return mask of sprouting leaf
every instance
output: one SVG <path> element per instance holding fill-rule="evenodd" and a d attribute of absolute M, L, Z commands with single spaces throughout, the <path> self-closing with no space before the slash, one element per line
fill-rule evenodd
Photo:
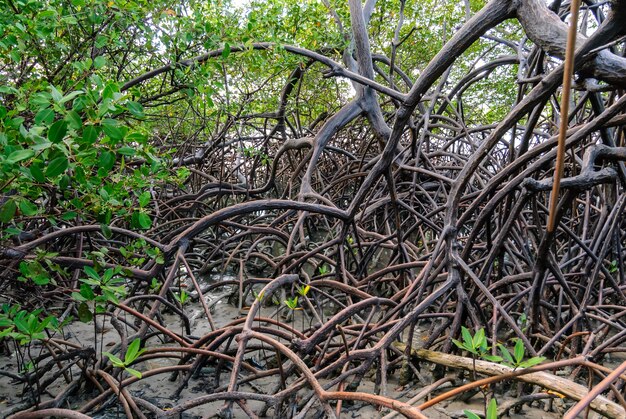
<path fill-rule="evenodd" d="M 497 403 L 495 398 L 492 398 L 490 402 L 489 403 L 486 414 L 486 419 L 497 419 Z"/>
<path fill-rule="evenodd" d="M 543 357 L 533 357 L 519 364 L 520 368 L 529 368 L 539 364 L 545 360 L 547 358 Z"/>
<path fill-rule="evenodd" d="M 103 352 L 103 355 L 107 356 L 107 357 L 115 367 L 122 368 L 126 367 L 125 366 L 124 362 L 121 359 L 114 355 L 108 352 Z"/>
<path fill-rule="evenodd" d="M 481 419 L 481 417 L 474 413 L 468 410 L 464 410 L 464 413 L 468 419 Z"/>
<path fill-rule="evenodd" d="M 296 296 L 292 298 L 287 298 L 289 299 L 285 300 L 285 304 L 292 310 L 294 310 L 297 308 L 298 304 L 298 296 Z"/>
<path fill-rule="evenodd" d="M 468 348 L 472 348 L 473 346 L 473 341 L 472 336 L 470 332 L 467 328 L 463 326 L 462 329 L 462 335 L 464 342 L 465 346 Z"/>
<path fill-rule="evenodd" d="M 464 344 L 461 342 L 455 339 L 452 339 L 452 342 L 460 349 L 464 350 L 466 349 Z"/>
<path fill-rule="evenodd" d="M 498 343 L 498 347 L 505 361 L 512 366 L 516 363 L 514 361 L 512 356 L 508 349 L 503 345 Z"/>
<path fill-rule="evenodd" d="M 139 356 L 144 352 L 144 350 L 140 350 L 141 342 L 140 338 L 136 338 L 128 347 L 125 357 L 125 364 L 128 365 L 132 363 Z"/>
<path fill-rule="evenodd" d="M 139 379 L 143 378 L 142 377 L 142 373 L 139 371 L 132 368 L 125 368 L 125 371 Z"/>
<path fill-rule="evenodd" d="M 518 339 L 516 342 L 514 349 L 514 355 L 516 363 L 516 364 L 520 364 L 524 358 L 525 350 L 524 344 L 522 340 Z"/>
<path fill-rule="evenodd" d="M 298 288 L 298 293 L 303 297 L 307 295 L 310 290 L 310 285 L 305 285 Z"/>
<path fill-rule="evenodd" d="M 504 360 L 503 359 L 503 358 L 499 356 L 486 354 L 482 354 L 481 357 L 486 360 L 492 362 L 498 363 Z"/>
<path fill-rule="evenodd" d="M 472 339 L 472 345 L 474 348 L 478 348 L 483 346 L 483 344 L 486 344 L 485 333 L 484 329 L 480 328 L 475 334 L 473 338 Z"/>

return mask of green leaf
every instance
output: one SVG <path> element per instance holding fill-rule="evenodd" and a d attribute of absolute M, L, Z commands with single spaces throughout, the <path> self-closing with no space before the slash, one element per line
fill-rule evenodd
<path fill-rule="evenodd" d="M 61 216 L 61 219 L 67 221 L 75 219 L 78 215 L 75 211 L 68 211 Z"/>
<path fill-rule="evenodd" d="M 145 213 L 141 212 L 139 212 L 137 218 L 140 227 L 144 229 L 149 229 L 152 225 L 152 221 L 149 215 Z"/>
<path fill-rule="evenodd" d="M 539 364 L 545 360 L 547 358 L 543 357 L 533 357 L 523 362 L 518 365 L 522 368 L 529 368 Z"/>
<path fill-rule="evenodd" d="M 466 349 L 464 344 L 459 341 L 455 339 L 452 339 L 452 341 L 458 348 L 463 350 Z"/>
<path fill-rule="evenodd" d="M 83 302 L 79 305 L 78 310 L 78 312 L 79 320 L 84 323 L 86 323 L 90 322 L 93 318 L 93 314 L 88 305 L 84 302 Z"/>
<path fill-rule="evenodd" d="M 49 277 L 47 272 L 33 276 L 31 279 L 36 285 L 41 286 L 49 284 L 51 282 L 50 277 Z"/>
<path fill-rule="evenodd" d="M 144 118 L 145 116 L 143 108 L 141 104 L 137 102 L 131 101 L 130 101 L 126 103 L 126 106 L 130 113 L 134 116 L 138 118 Z"/>
<path fill-rule="evenodd" d="M 93 64 L 95 69 L 99 69 L 103 67 L 106 63 L 106 61 L 105 57 L 101 56 L 97 56 L 93 61 Z"/>
<path fill-rule="evenodd" d="M 77 90 L 69 93 L 61 98 L 59 101 L 60 104 L 62 104 L 67 102 L 84 93 L 85 92 L 81 90 Z"/>
<path fill-rule="evenodd" d="M 225 43 L 224 46 L 222 53 L 222 58 L 226 59 L 229 56 L 231 52 L 231 48 L 229 44 L 227 43 Z"/>
<path fill-rule="evenodd" d="M 59 102 L 62 98 L 62 93 L 52 85 L 50 85 L 51 96 L 52 98 L 55 102 Z"/>
<path fill-rule="evenodd" d="M 100 275 L 96 272 L 94 268 L 90 266 L 85 266 L 83 269 L 86 274 L 93 279 L 99 282 L 101 280 Z"/>
<path fill-rule="evenodd" d="M 51 161 L 46 169 L 45 173 L 46 177 L 51 178 L 55 177 L 65 172 L 65 171 L 69 166 L 69 162 L 66 156 L 61 156 Z"/>
<path fill-rule="evenodd" d="M 108 170 L 112 169 L 115 164 L 116 158 L 114 153 L 109 151 L 105 151 L 101 153 L 98 164 L 100 168 L 101 168 L 108 171 Z"/>
<path fill-rule="evenodd" d="M 19 203 L 20 212 L 21 211 L 24 215 L 28 216 L 32 216 L 38 213 L 38 207 L 33 202 L 26 200 L 24 200 Z"/>
<path fill-rule="evenodd" d="M 484 328 L 480 328 L 476 333 L 472 339 L 472 345 L 474 348 L 478 348 L 482 346 L 486 343 L 485 334 Z"/>
<path fill-rule="evenodd" d="M 473 341 L 472 336 L 470 332 L 466 327 L 462 326 L 462 335 L 464 342 L 465 346 L 469 348 L 472 347 L 473 347 Z"/>
<path fill-rule="evenodd" d="M 481 417 L 474 413 L 468 410 L 464 410 L 464 413 L 468 419 L 481 419 Z"/>
<path fill-rule="evenodd" d="M 46 108 L 48 109 L 43 109 L 39 111 L 36 115 L 34 120 L 36 124 L 40 125 L 41 124 L 49 125 L 50 124 L 54 121 L 55 113 L 52 109 Z"/>
<path fill-rule="evenodd" d="M 123 140 L 127 130 L 123 127 L 119 127 L 117 121 L 112 119 L 105 119 L 102 124 L 103 131 L 107 136 L 113 140 L 118 141 Z"/>
<path fill-rule="evenodd" d="M 68 175 L 67 174 L 63 174 L 60 179 L 58 184 L 60 189 L 63 190 L 69 189 L 68 188 L 70 183 L 70 179 Z"/>
<path fill-rule="evenodd" d="M 136 152 L 134 148 L 126 146 L 125 146 L 118 149 L 118 153 L 125 156 L 132 157 L 136 154 Z"/>
<path fill-rule="evenodd" d="M 11 199 L 8 199 L 4 204 L 0 210 L 0 222 L 5 223 L 7 223 L 12 220 L 16 212 L 17 208 L 15 201 Z"/>
<path fill-rule="evenodd" d="M 144 191 L 139 197 L 138 199 L 140 207 L 143 208 L 149 204 L 151 199 L 151 195 L 149 191 Z"/>
<path fill-rule="evenodd" d="M 72 110 L 66 115 L 65 119 L 68 123 L 70 127 L 76 130 L 80 129 L 82 126 L 82 120 L 80 116 L 76 111 Z"/>
<path fill-rule="evenodd" d="M 514 355 L 516 363 L 517 364 L 521 363 L 524 357 L 525 351 L 524 342 L 520 339 L 519 338 L 516 342 L 514 349 Z"/>
<path fill-rule="evenodd" d="M 127 351 L 125 355 L 125 364 L 128 365 L 132 363 L 143 351 L 140 351 L 141 340 L 137 337 L 128 347 Z"/>
<path fill-rule="evenodd" d="M 48 134 L 48 139 L 53 143 L 58 143 L 63 139 L 67 132 L 67 122 L 64 120 L 59 120 L 53 124 L 49 129 Z"/>
<path fill-rule="evenodd" d="M 104 224 L 101 224 L 100 226 L 103 234 L 106 239 L 110 239 L 111 238 L 113 234 L 111 229 L 108 225 Z"/>
<path fill-rule="evenodd" d="M 509 351 L 504 345 L 500 344 L 498 344 L 498 348 L 499 348 L 502 355 L 505 361 L 510 364 L 514 366 L 515 362 Z"/>
<path fill-rule="evenodd" d="M 111 362 L 114 366 L 120 368 L 124 368 L 125 366 L 124 362 L 121 359 L 114 355 L 108 352 L 103 352 L 103 356 L 104 354 Z"/>
<path fill-rule="evenodd" d="M 486 354 L 482 354 L 481 356 L 482 358 L 491 362 L 499 363 L 499 362 L 503 361 L 503 358 L 499 356 Z"/>
<path fill-rule="evenodd" d="M 125 368 L 125 371 L 139 379 L 143 378 L 142 377 L 142 373 L 139 371 L 132 368 Z"/>
<path fill-rule="evenodd" d="M 35 181 L 42 183 L 45 182 L 45 177 L 41 168 L 39 164 L 34 164 L 30 166 L 29 170 Z"/>
<path fill-rule="evenodd" d="M 95 297 L 95 293 L 94 293 L 92 288 L 87 284 L 83 283 L 80 287 L 80 295 L 85 298 L 85 299 L 90 301 L 94 299 Z"/>
<path fill-rule="evenodd" d="M 30 149 L 21 149 L 23 150 L 18 150 L 11 153 L 7 158 L 7 162 L 11 164 L 14 164 L 23 160 L 29 159 L 35 155 L 34 151 Z"/>
<path fill-rule="evenodd" d="M 88 143 L 91 144 L 95 142 L 97 138 L 98 134 L 98 130 L 95 126 L 91 125 L 89 125 L 84 127 L 83 132 L 83 140 Z"/>
<path fill-rule="evenodd" d="M 486 419 L 497 419 L 497 403 L 495 398 L 492 398 L 487 409 L 486 415 Z"/>

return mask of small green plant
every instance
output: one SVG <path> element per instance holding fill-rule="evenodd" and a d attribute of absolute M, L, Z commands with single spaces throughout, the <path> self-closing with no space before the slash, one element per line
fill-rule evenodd
<path fill-rule="evenodd" d="M 294 311 L 302 310 L 302 308 L 298 306 L 298 296 L 294 296 L 290 298 L 287 298 L 284 302 L 287 306 L 292 312 L 291 321 L 292 319 L 292 324 L 295 328 L 295 316 L 292 315 L 296 312 Z M 308 292 L 308 289 L 305 291 Z M 307 288 L 308 286 L 304 287 Z"/>
<path fill-rule="evenodd" d="M 83 271 L 87 274 L 87 278 L 80 279 L 81 284 L 79 292 L 73 292 L 72 297 L 77 301 L 84 303 L 94 301 L 94 309 L 93 314 L 102 313 L 106 311 L 106 305 L 110 303 L 115 304 L 119 304 L 119 299 L 124 297 L 126 294 L 125 279 L 117 275 L 122 271 L 120 267 L 106 269 L 101 275 L 92 266 L 85 266 Z M 91 321 L 91 316 L 83 309 L 84 316 L 80 317 L 81 321 L 87 322 Z M 79 308 L 79 315 L 81 312 L 81 308 Z"/>
<path fill-rule="evenodd" d="M 515 369 L 520 368 L 529 368 L 533 366 L 538 365 L 546 359 L 545 357 L 533 357 L 524 361 L 525 353 L 525 348 L 524 344 L 522 340 L 518 338 L 516 341 L 513 352 L 513 355 L 503 344 L 497 344 L 503 359 L 501 363 Z"/>
<path fill-rule="evenodd" d="M 512 354 L 504 345 L 500 344 L 497 345 L 502 356 L 492 355 L 488 353 L 489 349 L 484 329 L 479 329 L 473 337 L 467 328 L 462 327 L 462 332 L 463 342 L 453 339 L 453 343 L 458 347 L 471 353 L 473 358 L 478 357 L 489 361 L 503 364 L 512 368 L 528 368 L 537 365 L 545 360 L 545 357 L 535 357 L 525 360 L 525 347 L 523 341 L 517 337 Z M 525 323 L 525 318 L 521 320 Z"/>
<path fill-rule="evenodd" d="M 38 389 L 40 386 L 37 358 L 32 356 L 31 350 L 33 341 L 47 339 L 46 329 L 53 329 L 58 330 L 59 326 L 58 320 L 53 316 L 48 316 L 42 319 L 43 308 L 31 311 L 22 310 L 19 305 L 10 305 L 6 303 L 2 305 L 0 315 L 0 340 L 3 338 L 10 338 L 14 343 L 20 371 L 26 373 L 35 372 L 35 383 Z M 41 393 L 40 391 L 35 391 L 31 384 L 27 384 L 33 394 L 34 398 L 39 401 Z"/>
<path fill-rule="evenodd" d="M 354 243 L 355 245 L 355 241 L 354 239 L 351 235 L 347 235 L 346 240 L 346 241 L 348 244 L 348 246 L 346 246 L 347 250 L 352 252 L 353 255 L 356 256 L 358 252 L 356 247 L 353 247 Z"/>
<path fill-rule="evenodd" d="M 306 296 L 310 290 L 310 286 L 308 285 L 303 285 L 299 287 L 298 287 L 297 291 L 300 296 L 305 297 L 307 297 Z M 297 300 L 297 297 L 296 298 Z"/>
<path fill-rule="evenodd" d="M 142 378 L 142 373 L 139 371 L 129 367 L 146 349 L 140 349 L 140 345 L 141 343 L 139 338 L 137 338 L 129 345 L 127 350 L 123 361 L 116 356 L 108 352 L 103 352 L 103 355 L 105 355 L 115 367 L 120 368 L 126 372 L 138 378 Z"/>
<path fill-rule="evenodd" d="M 252 290 L 252 293 L 255 298 L 256 301 L 257 299 L 260 303 L 262 301 L 264 296 L 264 292 L 262 291 L 259 293 L 255 292 L 257 291 Z"/>
<path fill-rule="evenodd" d="M 146 350 L 140 348 L 141 342 L 139 338 L 136 338 L 128 347 L 123 361 L 116 356 L 108 352 L 103 352 L 103 355 L 107 357 L 113 365 L 115 367 L 119 368 L 140 380 L 142 377 L 142 373 L 135 369 L 128 367 Z M 118 375 L 118 398 L 121 394 L 123 385 L 122 374 Z M 117 416 L 120 417 L 119 407 L 119 403 L 117 409 Z"/>
<path fill-rule="evenodd" d="M 453 339 L 453 343 L 458 347 L 471 353 L 473 358 L 479 357 L 492 362 L 498 362 L 502 361 L 502 357 L 491 355 L 488 353 L 489 347 L 488 347 L 484 329 L 482 328 L 477 331 L 473 337 L 468 328 L 462 327 L 462 334 L 463 342 Z"/>
<path fill-rule="evenodd" d="M 149 293 L 154 294 L 158 294 L 161 288 L 161 284 L 156 278 L 152 278 L 151 283 L 149 289 Z"/>
<path fill-rule="evenodd" d="M 495 398 L 492 398 L 489 404 L 485 415 L 486 419 L 496 419 L 498 418 L 497 413 L 497 403 Z M 480 419 L 482 418 L 478 415 L 468 410 L 464 410 L 464 413 L 468 419 Z"/>
<path fill-rule="evenodd" d="M 189 295 L 182 287 L 179 294 L 175 294 L 175 296 L 177 300 L 181 305 L 182 306 L 184 306 L 185 302 L 188 300 L 189 296 Z"/>
<path fill-rule="evenodd" d="M 284 301 L 287 306 L 288 307 L 292 310 L 294 311 L 296 310 L 300 310 L 302 309 L 298 307 L 298 296 L 293 296 L 295 297 L 288 298 Z"/>
<path fill-rule="evenodd" d="M 318 271 L 320 275 L 326 275 L 326 274 L 330 273 L 330 269 L 328 265 L 326 264 L 324 264 L 318 267 Z"/>
<path fill-rule="evenodd" d="M 617 260 L 613 260 L 610 264 L 609 267 L 609 272 L 612 273 L 616 273 L 618 270 L 618 265 Z"/>
<path fill-rule="evenodd" d="M 473 363 L 472 373 L 474 382 L 476 379 L 476 358 L 481 358 L 489 361 L 503 364 L 512 368 L 528 368 L 537 365 L 545 360 L 545 357 L 535 357 L 525 360 L 525 347 L 523 341 L 518 338 L 514 347 L 513 354 L 502 344 L 497 345 L 502 356 L 494 355 L 489 353 L 490 348 L 487 343 L 487 339 L 483 328 L 479 329 L 473 336 L 467 328 L 462 327 L 462 333 L 463 342 L 453 339 L 453 343 L 459 348 L 467 351 L 471 354 Z M 492 398 L 486 410 L 486 419 L 497 419 L 497 404 L 496 400 Z M 480 417 L 471 411 L 465 410 L 464 412 L 468 419 L 480 419 Z M 526 318 L 524 314 L 519 320 L 524 327 L 526 323 Z M 483 394 L 486 400 L 487 395 L 483 390 Z"/>
<path fill-rule="evenodd" d="M 84 271 L 87 277 L 80 279 L 81 284 L 79 288 L 79 292 L 72 292 L 72 296 L 75 301 L 79 302 L 78 311 L 79 320 L 85 323 L 94 322 L 94 341 L 96 352 L 98 347 L 97 330 L 97 315 L 105 312 L 108 304 L 118 304 L 120 298 L 126 297 L 126 292 L 125 279 L 119 276 L 121 269 L 120 267 L 106 269 L 101 275 L 92 266 L 85 266 Z"/>

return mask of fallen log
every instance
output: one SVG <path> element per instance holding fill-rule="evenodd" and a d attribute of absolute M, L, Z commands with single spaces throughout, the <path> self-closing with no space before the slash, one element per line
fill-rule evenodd
<path fill-rule="evenodd" d="M 426 361 L 452 368 L 459 368 L 471 371 L 475 368 L 476 373 L 501 378 L 494 381 L 499 381 L 507 379 L 513 379 L 540 386 L 549 390 L 555 391 L 573 400 L 579 401 L 589 393 L 589 389 L 568 379 L 543 371 L 536 371 L 542 368 L 542 365 L 527 370 L 535 371 L 526 373 L 522 370 L 515 370 L 507 366 L 477 359 L 474 364 L 471 358 L 459 356 L 423 349 L 411 349 L 411 356 Z M 620 419 L 626 418 L 626 410 L 618 404 L 613 402 L 602 396 L 597 396 L 590 404 L 591 409 L 609 418 Z M 403 351 L 406 349 L 406 344 L 396 343 L 396 347 Z M 424 410 L 432 404 L 422 405 L 419 409 Z"/>

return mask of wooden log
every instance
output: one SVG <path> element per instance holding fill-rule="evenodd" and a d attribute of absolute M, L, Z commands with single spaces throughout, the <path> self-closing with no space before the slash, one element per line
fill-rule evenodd
<path fill-rule="evenodd" d="M 573 400 L 579 401 L 590 392 L 587 388 L 570 380 L 545 372 L 541 371 L 518 376 L 513 379 L 536 385 L 560 393 Z M 458 368 L 471 371 L 474 365 L 471 358 L 464 357 L 423 349 L 412 349 L 410 354 L 418 359 L 453 368 Z M 626 418 L 626 410 L 618 404 L 613 402 L 602 396 L 598 396 L 590 404 L 591 409 L 609 418 L 620 419 Z M 514 372 L 513 368 L 500 364 L 476 359 L 475 365 L 476 373 L 491 376 L 498 376 Z M 396 343 L 396 347 L 403 351 L 406 349 L 406 344 Z"/>

